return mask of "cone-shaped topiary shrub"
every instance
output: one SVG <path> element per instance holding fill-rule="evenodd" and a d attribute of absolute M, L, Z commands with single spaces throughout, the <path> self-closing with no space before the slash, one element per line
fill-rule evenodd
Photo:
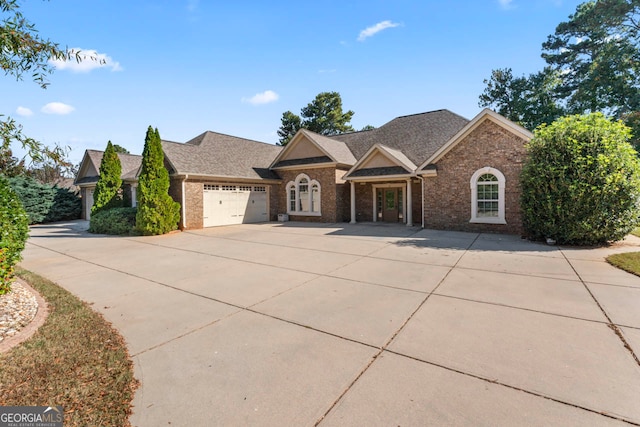
<path fill-rule="evenodd" d="M 168 193 L 170 183 L 168 171 L 164 166 L 164 155 L 158 130 L 149 126 L 145 140 L 141 171 L 138 182 L 137 197 L 138 202 L 136 220 L 136 228 L 139 233 L 145 235 L 154 235 L 163 234 L 176 229 L 180 216 L 180 205 L 171 198 Z"/>
<path fill-rule="evenodd" d="M 121 163 L 116 151 L 109 140 L 101 161 L 99 178 L 96 184 L 94 195 L 94 203 L 91 209 L 91 213 L 94 214 L 104 209 L 108 209 L 122 206 L 122 199 L 119 193 L 122 183 L 121 176 L 122 172 Z"/>
<path fill-rule="evenodd" d="M 622 122 L 613 122 L 600 113 L 577 115 L 561 118 L 549 125 L 544 125 L 538 128 L 528 146 L 528 156 L 521 175 L 521 206 L 525 230 L 529 237 L 536 239 L 550 238 L 561 244 L 593 245 L 620 240 L 636 227 L 640 211 L 640 162 L 637 154 L 629 143 L 630 131 Z"/>
<path fill-rule="evenodd" d="M 11 188 L 8 181 L 4 176 L 0 175 L 0 296 L 10 290 L 10 286 L 14 273 L 14 266 L 21 258 L 21 253 L 25 246 L 25 243 L 28 237 L 28 217 L 18 197 Z"/>

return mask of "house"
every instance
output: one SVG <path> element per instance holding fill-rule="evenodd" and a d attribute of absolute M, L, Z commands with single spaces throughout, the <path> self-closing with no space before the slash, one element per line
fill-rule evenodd
<path fill-rule="evenodd" d="M 82 201 L 82 209 L 81 218 L 89 220 L 94 200 L 93 195 L 99 176 L 99 170 L 104 152 L 97 150 L 86 150 L 82 160 L 77 174 L 74 183 L 80 190 L 80 194 Z M 129 154 L 117 153 L 121 163 L 124 198 L 130 205 L 135 206 L 136 202 L 136 195 L 137 179 L 142 161 L 142 156 Z"/>
<path fill-rule="evenodd" d="M 446 109 L 399 117 L 375 129 L 332 136 L 324 136 L 302 129 L 283 147 L 208 131 L 185 143 L 162 141 L 166 165 L 171 177 L 170 195 L 181 204 L 181 229 L 193 229 L 213 226 L 276 220 L 285 213 L 290 220 L 316 222 L 387 222 L 441 229 L 514 233 L 522 233 L 522 223 L 519 206 L 519 176 L 525 154 L 525 146 L 532 136 L 531 132 L 486 108 L 470 121 Z M 130 176 L 133 189 L 136 180 Z"/>

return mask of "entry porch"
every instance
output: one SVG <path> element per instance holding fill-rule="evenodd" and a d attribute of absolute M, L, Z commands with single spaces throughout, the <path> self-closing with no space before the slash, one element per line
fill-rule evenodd
<path fill-rule="evenodd" d="M 421 214 L 422 201 L 420 180 L 416 178 L 407 178 L 396 180 L 349 180 L 350 192 L 350 222 L 353 224 L 357 222 L 371 222 L 400 223 L 411 226 L 417 223 L 421 224 Z"/>

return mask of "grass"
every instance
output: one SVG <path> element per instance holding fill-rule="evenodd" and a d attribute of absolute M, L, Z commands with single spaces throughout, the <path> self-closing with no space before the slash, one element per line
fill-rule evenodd
<path fill-rule="evenodd" d="M 640 252 L 631 252 L 627 253 L 614 254 L 606 258 L 606 261 L 616 267 L 626 271 L 633 274 L 640 276 Z"/>
<path fill-rule="evenodd" d="M 640 227 L 639 227 L 635 229 L 630 233 L 633 235 L 637 237 L 640 237 Z"/>
<path fill-rule="evenodd" d="M 17 274 L 39 292 L 49 305 L 50 313 L 45 322 L 31 338 L 0 356 L 0 405 L 5 406 L 35 405 L 64 406 L 64 426 L 130 426 L 128 419 L 131 412 L 131 402 L 138 383 L 133 374 L 133 367 L 123 339 L 115 329 L 103 317 L 70 293 L 48 280 L 25 270 L 17 269 Z"/>

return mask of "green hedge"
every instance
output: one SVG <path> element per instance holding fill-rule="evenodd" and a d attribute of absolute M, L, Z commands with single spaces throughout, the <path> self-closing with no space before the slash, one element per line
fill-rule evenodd
<path fill-rule="evenodd" d="M 104 210 L 101 210 L 91 216 L 90 223 L 89 232 L 98 234 L 121 235 L 126 235 L 133 234 L 136 221 L 136 216 L 137 208 L 121 207 Z"/>
<path fill-rule="evenodd" d="M 594 245 L 622 239 L 636 227 L 640 213 L 640 163 L 636 152 L 629 143 L 630 131 L 622 122 L 613 122 L 600 113 L 587 115 L 575 115 L 562 118 L 549 125 L 538 128 L 528 146 L 528 156 L 521 175 L 523 224 L 528 235 L 534 239 L 552 239 L 561 244 Z"/>
<path fill-rule="evenodd" d="M 11 188 L 7 179 L 0 175 L 0 296 L 10 290 L 10 284 L 13 279 L 14 269 L 15 264 L 21 259 L 21 253 L 25 246 L 25 243 L 28 237 L 28 218 L 18 196 Z"/>
<path fill-rule="evenodd" d="M 33 224 L 78 219 L 81 214 L 81 201 L 77 194 L 67 189 L 40 183 L 33 178 L 22 176 L 9 178 L 9 183 L 20 199 L 29 218 L 29 224 Z"/>

